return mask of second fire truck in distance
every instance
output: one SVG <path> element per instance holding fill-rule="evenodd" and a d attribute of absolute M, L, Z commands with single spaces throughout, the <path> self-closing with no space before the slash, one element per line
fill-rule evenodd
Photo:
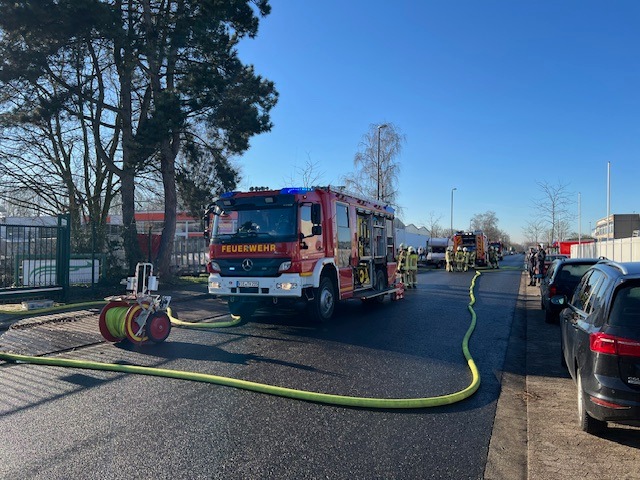
<path fill-rule="evenodd" d="M 470 252 L 475 252 L 475 266 L 487 266 L 488 262 L 488 242 L 486 236 L 481 230 L 470 232 L 464 232 L 460 231 L 455 234 L 453 240 L 454 252 L 458 250 L 458 248 L 466 248 Z"/>
<path fill-rule="evenodd" d="M 380 202 L 360 198 L 331 187 L 317 188 L 291 188 L 224 193 L 208 210 L 205 217 L 207 225 L 205 235 L 210 235 L 208 292 L 227 299 L 230 313 L 241 316 L 250 316 L 256 308 L 263 306 L 306 306 L 312 317 L 320 321 L 331 319 L 337 301 L 353 298 L 374 302 L 383 301 L 385 295 L 390 293 L 392 299 L 400 298 L 401 286 L 396 286 L 397 263 L 395 257 L 394 210 Z"/>

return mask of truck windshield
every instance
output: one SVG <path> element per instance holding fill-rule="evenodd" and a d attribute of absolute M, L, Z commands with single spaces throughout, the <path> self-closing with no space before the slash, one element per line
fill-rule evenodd
<path fill-rule="evenodd" d="M 240 243 L 263 242 L 267 239 L 271 241 L 291 241 L 297 238 L 297 227 L 296 210 L 294 206 L 242 209 L 223 212 L 215 217 L 211 239 L 211 243 Z"/>

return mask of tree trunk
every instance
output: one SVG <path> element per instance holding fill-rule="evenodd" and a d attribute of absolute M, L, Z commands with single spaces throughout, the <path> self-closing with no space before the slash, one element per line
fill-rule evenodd
<path fill-rule="evenodd" d="M 162 277 L 165 281 L 172 278 L 176 272 L 172 270 L 171 261 L 175 240 L 177 209 L 177 195 L 175 175 L 175 155 L 168 141 L 162 148 L 163 152 L 161 156 L 161 168 L 164 191 L 164 222 L 157 261 L 158 276 Z"/>
<path fill-rule="evenodd" d="M 135 273 L 135 265 L 141 260 L 141 252 L 137 236 L 137 229 L 135 219 L 135 213 L 134 194 L 135 190 L 134 181 L 134 175 L 133 170 L 123 170 L 120 177 L 121 185 L 122 205 L 123 223 L 124 229 L 123 236 L 128 273 Z"/>

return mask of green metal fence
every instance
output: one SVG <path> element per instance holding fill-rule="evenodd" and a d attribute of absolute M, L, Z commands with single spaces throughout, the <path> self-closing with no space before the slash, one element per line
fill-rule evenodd
<path fill-rule="evenodd" d="M 67 215 L 62 215 L 57 218 L 57 225 L 36 225 L 0 224 L 0 302 L 20 298 L 56 295 L 64 300 L 68 291 L 69 283 L 69 268 L 70 244 L 69 219 Z"/>

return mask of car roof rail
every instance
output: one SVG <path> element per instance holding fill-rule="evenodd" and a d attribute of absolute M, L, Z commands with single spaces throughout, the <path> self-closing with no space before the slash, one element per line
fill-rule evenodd
<path fill-rule="evenodd" d="M 627 275 L 629 273 L 627 268 L 624 263 L 620 263 L 613 260 L 608 259 L 605 257 L 600 257 L 600 262 L 599 260 L 598 264 L 606 265 L 616 269 L 620 271 L 623 275 Z"/>

